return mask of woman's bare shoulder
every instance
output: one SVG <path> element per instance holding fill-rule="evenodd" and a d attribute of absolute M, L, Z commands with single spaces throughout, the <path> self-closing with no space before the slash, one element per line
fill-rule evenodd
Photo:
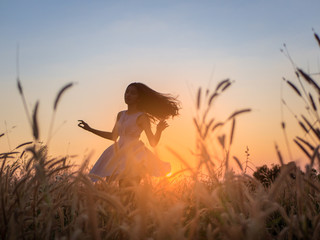
<path fill-rule="evenodd" d="M 125 110 L 118 112 L 117 117 L 117 122 L 119 120 L 122 115 L 123 114 L 127 111 Z"/>

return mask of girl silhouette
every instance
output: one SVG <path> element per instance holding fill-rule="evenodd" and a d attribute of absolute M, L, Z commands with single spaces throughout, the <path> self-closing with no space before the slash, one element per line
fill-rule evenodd
<path fill-rule="evenodd" d="M 154 176 L 163 176 L 172 170 L 170 164 L 162 161 L 147 148 L 139 139 L 142 132 L 144 131 L 151 146 L 154 147 L 158 144 L 163 130 L 168 127 L 166 119 L 178 115 L 179 107 L 179 103 L 177 99 L 168 94 L 163 94 L 155 91 L 144 84 L 135 82 L 128 85 L 124 95 L 124 99 L 128 109 L 118 113 L 116 122 L 112 132 L 107 132 L 98 130 L 91 128 L 84 120 L 79 120 L 78 126 L 86 130 L 104 138 L 115 141 L 116 142 L 105 150 L 94 165 L 90 172 L 92 180 L 97 181 L 99 177 L 109 177 L 113 176 L 119 178 L 119 185 L 129 185 L 134 182 L 139 184 L 141 177 L 147 174 Z M 158 121 L 155 134 L 151 129 L 151 123 L 154 123 Z"/>

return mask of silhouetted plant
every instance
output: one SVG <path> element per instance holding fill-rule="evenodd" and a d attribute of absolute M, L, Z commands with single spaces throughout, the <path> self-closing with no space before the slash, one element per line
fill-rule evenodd
<path fill-rule="evenodd" d="M 269 169 L 267 165 L 260 166 L 262 167 L 257 167 L 257 169 L 253 174 L 253 175 L 259 182 L 263 184 L 264 187 L 269 187 L 275 180 L 278 176 L 280 172 L 280 165 L 276 164 L 272 164 L 272 167 L 270 168 Z"/>
<path fill-rule="evenodd" d="M 298 67 L 291 58 L 286 48 L 286 45 L 284 45 L 284 50 L 281 51 L 288 57 L 292 64 L 294 68 L 295 73 L 299 86 L 297 86 L 291 81 L 284 78 L 283 79 L 297 95 L 297 96 L 305 105 L 305 109 L 306 113 L 293 113 L 298 123 L 298 126 L 303 130 L 304 134 L 303 136 L 296 136 L 293 140 L 298 147 L 305 155 L 309 161 L 308 165 L 306 167 L 306 171 L 309 171 L 317 164 L 318 169 L 320 169 L 320 114 L 319 110 L 320 88 L 319 84 L 314 80 L 313 75 Z M 283 119 L 281 125 L 286 137 L 286 125 Z M 314 37 L 319 45 L 319 37 L 314 31 Z M 282 99 L 282 105 L 288 107 L 288 105 L 284 99 Z"/>

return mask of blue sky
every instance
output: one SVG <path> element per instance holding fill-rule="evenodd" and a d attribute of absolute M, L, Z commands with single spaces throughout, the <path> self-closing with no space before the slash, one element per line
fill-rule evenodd
<path fill-rule="evenodd" d="M 320 33 L 320 1 L 127 1 L 8 1 L 0 0 L 0 7 L 0 94 L 0 109 L 3 114 L 0 118 L 0 132 L 6 131 L 4 121 L 8 127 L 18 126 L 10 131 L 10 145 L 16 145 L 31 138 L 21 101 L 16 86 L 16 51 L 19 44 L 20 68 L 20 75 L 30 110 L 36 101 L 40 99 L 40 116 L 43 127 L 42 135 L 45 142 L 54 99 L 59 89 L 68 82 L 78 83 L 64 96 L 55 121 L 57 134 L 53 147 L 59 154 L 67 151 L 82 153 L 78 149 L 94 149 L 98 155 L 108 144 L 76 129 L 76 120 L 80 118 L 88 121 L 98 128 L 111 129 L 117 112 L 125 107 L 122 100 L 123 91 L 127 84 L 133 81 L 141 81 L 160 91 L 179 95 L 183 105 L 181 120 L 177 119 L 171 123 L 176 130 L 168 130 L 167 138 L 176 144 L 181 142 L 175 131 L 182 132 L 195 111 L 193 98 L 198 87 L 214 87 L 216 83 L 223 79 L 228 78 L 235 80 L 234 86 L 221 101 L 221 108 L 217 111 L 221 114 L 249 106 L 255 111 L 249 116 L 244 116 L 238 127 L 238 149 L 240 158 L 248 144 L 252 151 L 252 156 L 258 165 L 276 158 L 273 149 L 274 141 L 283 142 L 283 137 L 280 130 L 280 90 L 282 77 L 294 78 L 294 73 L 290 63 L 279 50 L 285 42 L 293 58 L 297 64 L 308 71 L 315 72 L 319 71 L 319 50 L 313 38 L 312 28 Z M 3 148 L 9 148 L 7 141 L 2 140 Z M 289 92 L 287 97 L 292 98 Z"/>

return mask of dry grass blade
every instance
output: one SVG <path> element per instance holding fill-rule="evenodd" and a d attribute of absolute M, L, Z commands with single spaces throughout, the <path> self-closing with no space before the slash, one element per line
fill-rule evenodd
<path fill-rule="evenodd" d="M 309 74 L 305 73 L 303 70 L 298 68 L 298 71 L 309 84 L 313 85 L 316 89 L 319 94 L 320 92 L 320 88 L 316 82 L 311 78 Z"/>
<path fill-rule="evenodd" d="M 23 143 L 19 145 L 14 149 L 17 149 L 26 145 L 32 144 L 33 142 L 34 141 L 31 141 Z"/>
<path fill-rule="evenodd" d="M 4 158 L 4 161 L 3 159 L 0 171 L 0 176 L 2 176 L 4 168 L 4 167 L 6 163 L 7 158 Z"/>
<path fill-rule="evenodd" d="M 32 126 L 33 130 L 33 135 L 36 140 L 40 139 L 39 138 L 39 129 L 37 119 L 37 115 L 39 103 L 39 101 L 37 101 L 37 102 L 34 109 L 33 114 L 33 122 Z"/>
<path fill-rule="evenodd" d="M 230 86 L 231 86 L 231 82 L 228 82 L 222 89 L 221 91 L 223 92 L 224 91 Z"/>
<path fill-rule="evenodd" d="M 288 80 L 286 81 L 289 86 L 301 97 L 302 96 L 300 91 L 299 90 L 293 83 Z"/>
<path fill-rule="evenodd" d="M 5 159 L 9 158 L 13 159 L 15 157 L 11 156 L 5 155 L 4 156 L 0 156 L 0 159 Z"/>
<path fill-rule="evenodd" d="M 208 133 L 211 126 L 214 121 L 214 119 L 211 119 L 210 121 L 206 126 L 204 134 L 204 138 L 206 138 Z"/>
<path fill-rule="evenodd" d="M 9 156 L 13 154 L 16 154 L 20 152 L 7 152 L 5 153 L 0 153 L 0 156 L 1 158 Z"/>
<path fill-rule="evenodd" d="M 198 89 L 197 98 L 197 109 L 199 110 L 200 109 L 201 99 L 201 90 L 202 92 L 201 88 Z"/>
<path fill-rule="evenodd" d="M 208 106 L 211 106 L 213 99 L 219 95 L 219 94 L 215 92 L 216 93 L 213 93 L 210 97 L 208 101 Z"/>
<path fill-rule="evenodd" d="M 225 124 L 222 122 L 220 122 L 216 124 L 212 127 L 211 131 L 213 131 L 218 127 L 222 126 Z"/>
<path fill-rule="evenodd" d="M 314 164 L 316 156 L 320 162 L 319 152 L 320 146 L 319 144 L 313 151 L 312 157 L 311 158 L 310 167 L 312 168 Z"/>
<path fill-rule="evenodd" d="M 203 115 L 202 116 L 202 123 L 200 124 L 205 124 L 206 120 L 207 117 L 210 109 L 211 108 L 207 107 Z"/>
<path fill-rule="evenodd" d="M 30 176 L 28 175 L 24 176 L 23 178 L 19 179 L 19 180 L 16 184 L 14 189 L 13 192 L 14 194 L 18 189 L 18 188 L 28 180 Z"/>
<path fill-rule="evenodd" d="M 25 97 L 23 93 L 23 90 L 19 77 L 17 79 L 17 86 L 22 99 L 24 108 L 28 119 L 30 125 L 32 126 L 31 118 L 30 117 L 29 112 L 26 101 Z"/>
<path fill-rule="evenodd" d="M 109 203 L 114 209 L 118 211 L 119 214 L 126 214 L 126 210 L 119 200 L 114 196 L 108 194 L 104 192 L 98 192 L 100 193 L 96 193 L 94 196 Z"/>
<path fill-rule="evenodd" d="M 1 135 L 0 133 L 0 137 L 4 136 L 5 134 L 6 133 L 2 133 Z"/>
<path fill-rule="evenodd" d="M 217 137 L 218 140 L 223 149 L 225 148 L 225 134 L 222 135 Z"/>
<path fill-rule="evenodd" d="M 282 156 L 280 151 L 279 150 L 278 146 L 279 145 L 275 144 L 275 148 L 280 162 L 281 166 L 285 165 L 284 164 Z"/>
<path fill-rule="evenodd" d="M 57 107 L 57 106 L 60 99 L 63 93 L 69 88 L 73 86 L 73 83 L 70 83 L 68 84 L 61 89 L 58 94 L 55 100 L 53 109 L 54 109 L 55 112 Z"/>
<path fill-rule="evenodd" d="M 307 124 L 308 126 L 317 137 L 319 141 L 320 139 L 320 135 L 319 131 L 316 130 L 313 126 L 308 120 L 305 116 L 304 118 L 304 115 L 301 115 L 303 119 Z"/>
<path fill-rule="evenodd" d="M 216 93 L 220 88 L 222 88 L 223 85 L 230 83 L 230 80 L 228 79 L 224 79 L 226 80 L 221 81 L 217 86 L 215 90 Z"/>
<path fill-rule="evenodd" d="M 314 148 L 310 143 L 303 139 L 297 136 L 296 138 L 298 138 L 296 139 L 300 141 L 309 147 L 310 149 L 310 150 L 314 151 L 315 150 L 315 146 Z"/>
<path fill-rule="evenodd" d="M 10 177 L 12 177 L 17 169 L 21 167 L 18 165 L 16 166 L 12 169 L 10 173 Z"/>
<path fill-rule="evenodd" d="M 310 160 L 311 158 L 311 156 L 307 150 L 295 139 L 294 140 L 294 141 L 299 147 L 307 156 Z"/>
<path fill-rule="evenodd" d="M 23 89 L 19 78 L 17 78 L 17 85 L 20 95 L 23 95 Z"/>
<path fill-rule="evenodd" d="M 249 112 L 252 110 L 248 108 L 249 109 L 245 109 L 234 112 L 231 116 L 229 116 L 228 120 L 229 120 L 240 114 L 244 113 Z"/>
<path fill-rule="evenodd" d="M 320 39 L 318 35 L 316 34 L 318 33 L 314 33 L 314 36 L 315 38 L 318 43 L 318 44 L 320 48 Z"/>
<path fill-rule="evenodd" d="M 87 211 L 89 222 L 88 221 L 90 232 L 91 230 L 91 239 L 97 240 L 101 239 L 100 236 L 98 229 L 97 216 L 96 207 L 96 203 L 93 198 L 91 191 L 88 190 L 87 193 Z"/>
<path fill-rule="evenodd" d="M 50 124 L 47 143 L 49 145 L 52 135 L 53 128 L 55 115 L 56 113 L 57 106 L 60 99 L 63 93 L 72 86 L 73 86 L 73 83 L 68 83 L 70 84 L 65 85 L 58 93 L 56 98 L 54 102 L 53 111 Z"/>
<path fill-rule="evenodd" d="M 239 160 L 236 156 L 233 156 L 233 158 L 236 162 L 241 170 L 242 172 L 243 170 L 243 169 L 242 165 Z"/>
<path fill-rule="evenodd" d="M 312 96 L 310 92 L 309 95 L 309 97 L 312 107 L 314 111 L 317 111 L 317 108 L 314 101 Z"/>
<path fill-rule="evenodd" d="M 230 141 L 229 145 L 231 145 L 233 140 L 235 127 L 235 118 L 233 118 L 231 131 L 230 136 Z"/>
<path fill-rule="evenodd" d="M 32 153 L 33 157 L 37 158 L 38 154 L 39 153 L 35 150 L 35 146 L 31 146 L 33 147 L 29 147 L 24 151 Z"/>
<path fill-rule="evenodd" d="M 50 169 L 59 164 L 62 163 L 62 166 L 66 166 L 65 165 L 66 158 L 61 158 L 63 159 L 57 160 L 55 161 L 48 166 L 48 169 Z"/>
<path fill-rule="evenodd" d="M 307 134 L 309 131 L 304 124 L 300 121 L 299 120 L 299 124 L 303 129 Z"/>
<path fill-rule="evenodd" d="M 196 119 L 194 117 L 193 120 L 199 135 L 202 136 L 201 128 L 200 127 Z"/>
<path fill-rule="evenodd" d="M 33 158 L 30 158 L 25 167 L 27 171 L 28 171 L 30 167 L 32 162 L 33 162 Z"/>
<path fill-rule="evenodd" d="M 320 193 L 320 189 L 319 186 L 318 186 L 314 183 L 312 182 L 308 179 L 304 179 L 306 178 L 302 179 L 311 187 L 319 193 Z"/>

